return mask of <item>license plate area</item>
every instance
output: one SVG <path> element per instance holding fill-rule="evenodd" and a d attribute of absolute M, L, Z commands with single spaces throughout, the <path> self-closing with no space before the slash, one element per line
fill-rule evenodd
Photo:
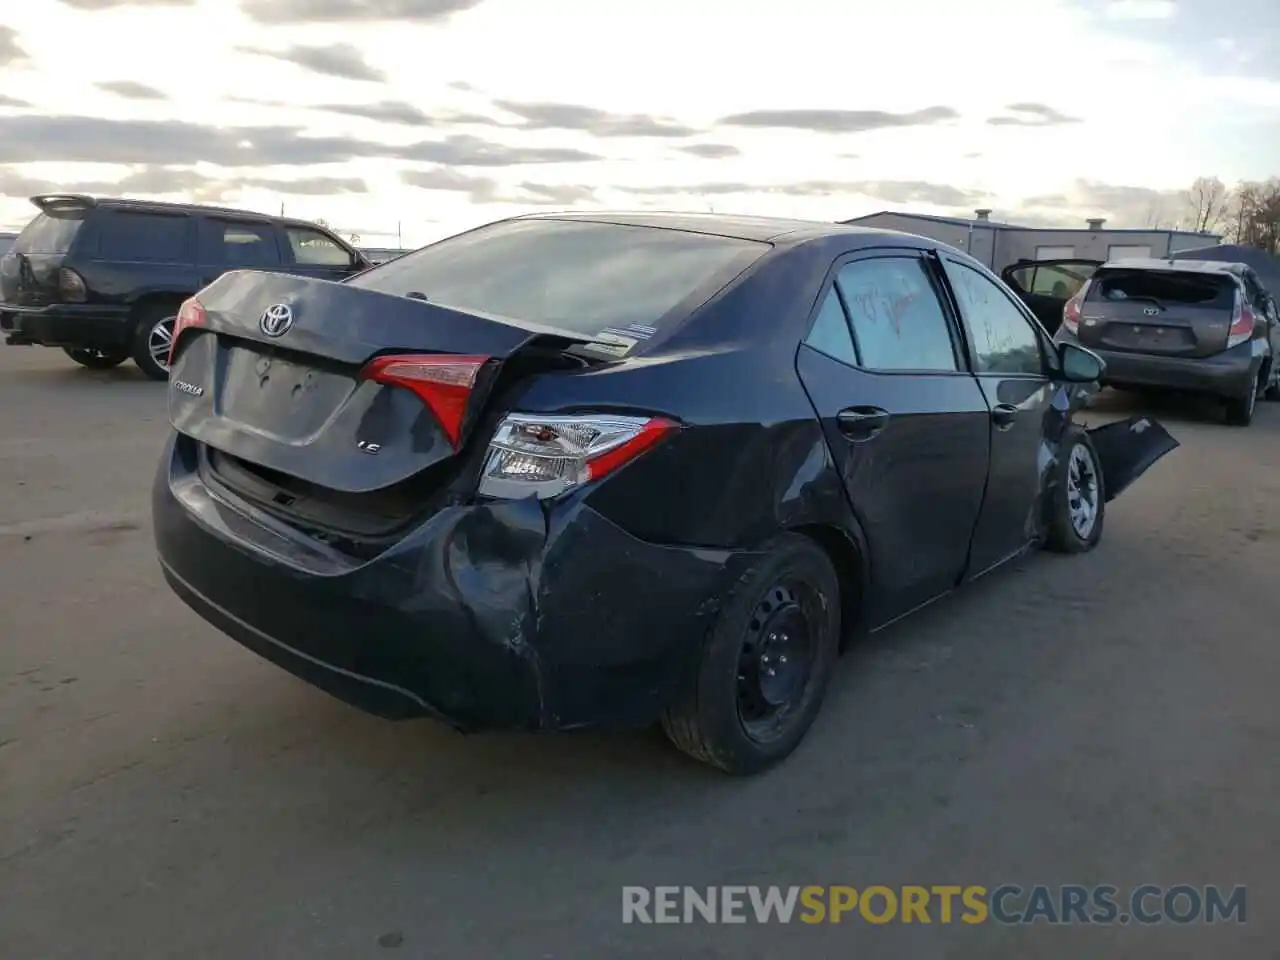
<path fill-rule="evenodd" d="M 1196 344 L 1191 331 L 1184 327 L 1162 327 L 1154 325 L 1137 325 L 1112 323 L 1108 327 L 1103 339 L 1106 346 L 1122 349 L 1164 353 L 1181 353 L 1195 348 Z"/>
<path fill-rule="evenodd" d="M 224 417 L 264 434 L 289 442 L 304 442 L 318 434 L 351 395 L 356 385 L 353 377 L 292 359 L 232 344 L 221 347 L 223 375 L 219 392 L 219 413 Z"/>

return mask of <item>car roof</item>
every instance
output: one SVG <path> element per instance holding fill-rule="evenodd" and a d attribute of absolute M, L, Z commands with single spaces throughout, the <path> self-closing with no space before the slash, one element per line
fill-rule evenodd
<path fill-rule="evenodd" d="M 1171 272 L 1192 272 L 1210 274 L 1227 274 L 1238 276 L 1248 269 L 1246 264 L 1236 262 L 1183 259 L 1119 258 L 1105 262 L 1101 268 L 1113 268 Z"/>
<path fill-rule="evenodd" d="M 32 202 L 39 208 L 39 201 L 52 198 L 79 201 L 88 207 L 103 209 L 125 209 L 137 212 L 149 212 L 175 214 L 204 214 L 228 216 L 240 219 L 277 223 L 282 225 L 324 229 L 311 222 L 242 209 L 202 204 L 130 199 L 117 197 L 101 197 L 73 194 L 50 194 L 31 197 Z"/>
<path fill-rule="evenodd" d="M 935 241 L 901 232 L 830 222 L 786 218 L 714 213 L 647 211 L 568 211 L 526 214 L 513 219 L 558 220 L 605 223 L 685 231 L 740 239 L 792 245 L 815 239 L 838 236 L 866 237 L 868 244 L 934 247 L 940 245 Z"/>

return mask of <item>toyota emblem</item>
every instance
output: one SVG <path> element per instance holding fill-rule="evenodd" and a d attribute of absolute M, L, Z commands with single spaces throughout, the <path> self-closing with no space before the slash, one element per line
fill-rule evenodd
<path fill-rule="evenodd" d="M 291 328 L 294 318 L 291 308 L 286 304 L 276 304 L 267 308 L 263 313 L 259 322 L 259 327 L 265 335 L 275 338 L 282 336 Z"/>
<path fill-rule="evenodd" d="M 1144 308 L 1144 314 L 1148 316 L 1156 316 L 1161 311 L 1156 307 L 1153 306 Z"/>

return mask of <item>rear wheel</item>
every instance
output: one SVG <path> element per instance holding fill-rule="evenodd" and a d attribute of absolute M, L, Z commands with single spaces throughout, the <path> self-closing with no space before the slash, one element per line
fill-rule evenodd
<path fill-rule="evenodd" d="M 764 555 L 738 579 L 710 631 L 695 675 L 661 719 L 666 735 L 683 752 L 732 774 L 750 774 L 764 770 L 789 756 L 807 733 L 821 706 L 838 654 L 841 609 L 838 577 L 826 553 L 808 537 L 789 533 L 773 542 Z"/>
<path fill-rule="evenodd" d="M 177 309 L 176 304 L 159 304 L 144 309 L 140 312 L 134 336 L 132 355 L 136 364 L 151 380 L 167 380 L 169 373 L 168 363 L 169 349 L 172 342 Z"/>
<path fill-rule="evenodd" d="M 1055 552 L 1071 554 L 1082 553 L 1093 549 L 1101 539 L 1105 514 L 1105 493 L 1104 480 L 1093 444 L 1086 431 L 1072 427 L 1061 447 L 1053 496 L 1052 515 L 1046 545 Z"/>
<path fill-rule="evenodd" d="M 1261 395 L 1262 399 L 1269 401 L 1275 401 L 1280 400 L 1280 369 L 1275 365 L 1274 361 L 1269 361 L 1265 385 Z"/>
<path fill-rule="evenodd" d="M 1252 422 L 1256 408 L 1257 399 L 1263 388 L 1263 372 L 1260 368 L 1244 396 L 1227 400 L 1226 405 L 1226 421 L 1229 425 L 1238 426 L 1249 426 Z"/>
<path fill-rule="evenodd" d="M 118 366 L 129 358 L 129 353 L 125 351 L 104 350 L 89 348 L 72 348 L 68 347 L 63 350 L 73 361 L 89 369 L 98 370 L 111 369 Z"/>

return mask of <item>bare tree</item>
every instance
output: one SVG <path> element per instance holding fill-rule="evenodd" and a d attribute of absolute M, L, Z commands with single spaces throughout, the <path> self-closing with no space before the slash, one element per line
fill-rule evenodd
<path fill-rule="evenodd" d="M 1187 210 L 1184 221 L 1186 228 L 1198 233 L 1216 233 L 1222 228 L 1227 219 L 1230 203 L 1230 192 L 1224 183 L 1217 177 L 1198 177 L 1188 191 L 1186 199 Z"/>
<path fill-rule="evenodd" d="M 1236 242 L 1259 247 L 1273 254 L 1280 254 L 1280 177 L 1261 182 L 1248 182 L 1240 184 L 1236 192 L 1233 222 L 1229 223 L 1229 237 Z"/>

